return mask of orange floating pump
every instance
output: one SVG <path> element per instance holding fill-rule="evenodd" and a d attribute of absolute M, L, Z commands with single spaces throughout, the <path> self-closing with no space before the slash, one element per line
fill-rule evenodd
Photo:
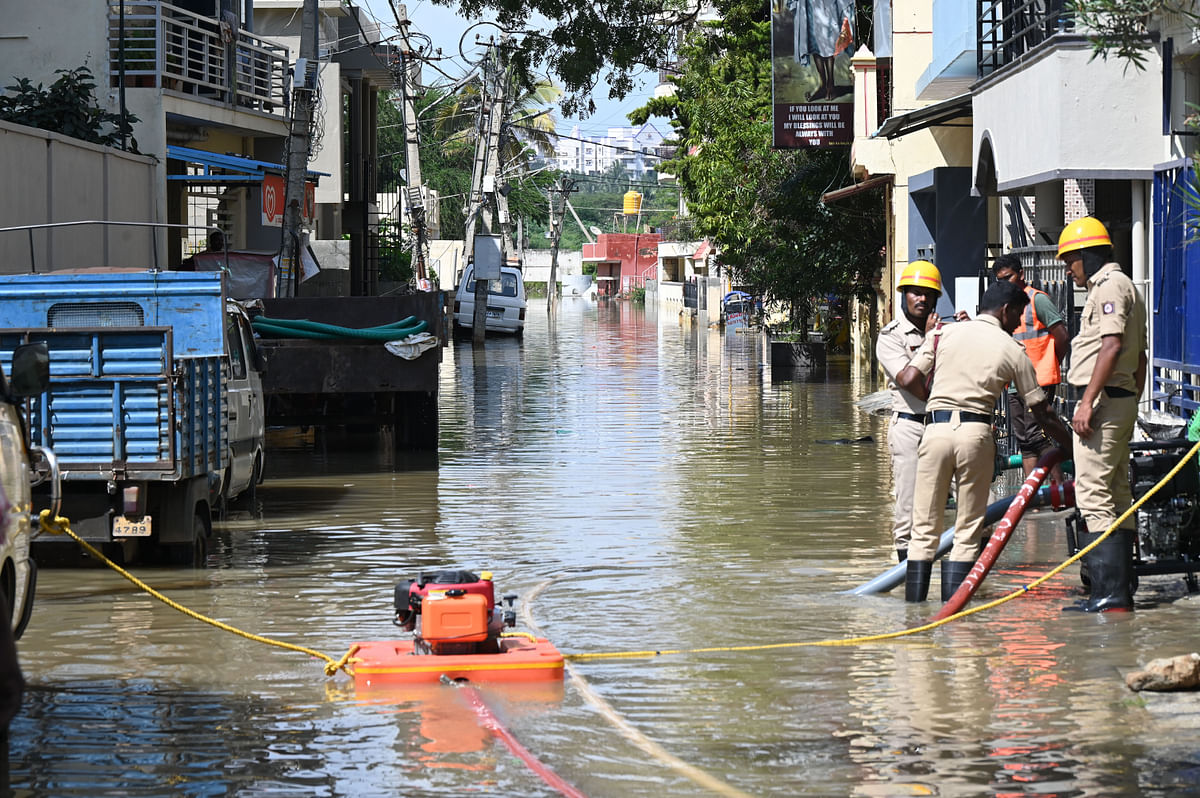
<path fill-rule="evenodd" d="M 517 632 L 504 637 L 504 628 L 515 626 L 514 593 L 503 596 L 506 608 L 496 606 L 491 572 L 476 574 L 462 570 L 445 570 L 424 574 L 396 585 L 394 600 L 396 625 L 413 634 L 412 640 L 359 643 L 353 666 L 357 686 L 373 686 L 381 683 L 435 681 L 444 676 L 475 681 L 538 681 L 563 678 L 563 657 L 548 640 Z"/>

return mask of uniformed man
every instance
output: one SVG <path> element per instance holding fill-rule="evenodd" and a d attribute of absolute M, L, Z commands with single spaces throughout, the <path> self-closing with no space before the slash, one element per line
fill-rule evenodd
<path fill-rule="evenodd" d="M 1058 241 L 1058 255 L 1066 264 L 1077 286 L 1089 289 L 1077 333 L 1072 343 L 1072 359 L 1067 382 L 1083 390 L 1073 416 L 1076 505 L 1087 529 L 1080 536 L 1080 547 L 1089 545 L 1105 532 L 1132 503 L 1128 472 L 1130 452 L 1129 444 L 1137 414 L 1137 403 L 1146 376 L 1146 306 L 1129 278 L 1112 259 L 1112 247 L 1108 231 L 1101 222 L 1088 216 L 1066 225 Z M 1090 580 L 1090 597 L 1074 609 L 1092 612 L 1131 611 L 1135 520 L 1131 517 L 1085 558 Z"/>
<path fill-rule="evenodd" d="M 1023 290 L 1030 299 L 1019 325 L 1013 334 L 1014 339 L 1022 344 L 1033 363 L 1039 384 L 1052 403 L 1061 378 L 1061 363 L 1069 351 L 1069 336 L 1063 315 L 1048 294 L 1027 284 L 1020 258 L 1010 253 L 998 257 L 991 267 L 996 280 L 1010 282 Z M 1054 445 L 1041 429 L 1016 390 L 1011 385 L 1008 394 L 1008 412 L 1013 435 L 1021 454 L 1024 474 L 1027 478 L 1041 456 Z M 1052 480 L 1060 484 L 1064 481 L 1061 466 L 1055 465 L 1051 472 Z"/>
<path fill-rule="evenodd" d="M 876 355 L 887 377 L 892 401 L 892 411 L 888 434 L 888 445 L 891 457 L 894 501 L 893 518 L 893 540 L 899 562 L 906 560 L 911 532 L 912 505 L 917 463 L 917 451 L 925 425 L 925 401 L 896 386 L 895 378 L 909 363 L 912 357 L 924 341 L 926 333 L 939 321 L 934 309 L 941 294 L 942 285 L 939 270 L 929 261 L 919 260 L 911 263 L 903 270 L 897 285 L 901 298 L 902 313 L 881 330 L 876 345 Z"/>
<path fill-rule="evenodd" d="M 907 563 L 906 601 L 926 600 L 945 504 L 952 477 L 958 481 L 958 505 L 953 548 L 942 564 L 941 586 L 943 601 L 953 595 L 967 575 L 980 552 L 995 453 L 992 423 L 994 404 L 1011 381 L 1046 431 L 1069 449 L 1071 435 L 1052 410 L 1037 380 L 1033 365 L 1023 348 L 1011 337 L 1030 299 L 1012 283 L 998 281 L 986 290 L 980 301 L 980 314 L 976 319 L 935 328 L 896 381 L 899 386 L 919 397 L 927 395 L 927 425 L 919 449 L 912 532 Z"/>

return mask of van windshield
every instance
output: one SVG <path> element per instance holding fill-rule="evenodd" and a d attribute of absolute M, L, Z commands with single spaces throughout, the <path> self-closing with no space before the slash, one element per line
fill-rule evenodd
<path fill-rule="evenodd" d="M 512 297 L 518 297 L 518 280 L 517 276 L 509 273 L 502 273 L 501 278 L 497 280 L 490 280 L 488 284 L 488 293 L 495 296 Z M 468 282 L 466 288 L 466 293 L 473 294 L 475 290 L 475 281 L 473 277 Z"/>

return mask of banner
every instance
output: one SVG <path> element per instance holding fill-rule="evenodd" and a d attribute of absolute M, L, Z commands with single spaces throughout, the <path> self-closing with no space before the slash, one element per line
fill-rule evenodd
<path fill-rule="evenodd" d="M 849 144 L 853 142 L 854 96 L 854 80 L 850 60 L 854 50 L 855 0 L 772 0 L 772 59 L 774 114 L 774 146 L 778 148 L 807 148 Z"/>
<path fill-rule="evenodd" d="M 282 176 L 273 174 L 264 174 L 261 190 L 261 225 L 266 226 L 282 226 L 284 215 L 284 198 L 286 190 L 285 180 Z M 310 224 L 315 220 L 315 181 L 305 181 L 305 200 L 303 209 L 302 222 Z"/>

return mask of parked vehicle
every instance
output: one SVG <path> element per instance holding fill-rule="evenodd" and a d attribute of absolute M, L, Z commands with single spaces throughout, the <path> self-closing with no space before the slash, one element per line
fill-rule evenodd
<path fill-rule="evenodd" d="M 29 621 L 33 605 L 36 582 L 36 566 L 30 555 L 31 530 L 33 519 L 32 483 L 40 477 L 34 464 L 45 464 L 53 511 L 58 513 L 59 475 L 53 453 L 29 446 L 22 410 L 24 398 L 45 391 L 49 377 L 47 347 L 43 344 L 29 344 L 17 348 L 6 360 L 4 367 L 13 378 L 7 381 L 0 372 L 0 584 L 10 616 L 0 620 L 9 623 L 16 638 L 20 637 Z"/>
<path fill-rule="evenodd" d="M 519 336 L 523 334 L 527 304 L 525 288 L 521 271 L 515 267 L 501 266 L 501 278 L 489 281 L 485 331 L 490 332 L 507 333 Z M 457 328 L 473 329 L 474 320 L 475 288 L 474 267 L 469 265 L 457 289 L 454 304 L 454 322 Z"/>
<path fill-rule="evenodd" d="M 0 316 L 7 328 L 0 331 L 0 358 L 25 343 L 42 342 L 48 347 L 50 368 L 49 386 L 30 402 L 31 442 L 53 448 L 63 469 L 63 511 L 76 533 L 90 542 L 109 546 L 131 561 L 149 547 L 178 563 L 204 564 L 209 544 L 212 511 L 223 502 L 251 489 L 263 471 L 262 382 L 257 355 L 244 310 L 226 300 L 220 273 L 140 271 L 0 275 Z"/>
<path fill-rule="evenodd" d="M 722 301 L 722 316 L 726 330 L 749 327 L 755 311 L 755 304 L 753 298 L 749 293 L 742 291 L 731 291 L 725 295 Z"/>

